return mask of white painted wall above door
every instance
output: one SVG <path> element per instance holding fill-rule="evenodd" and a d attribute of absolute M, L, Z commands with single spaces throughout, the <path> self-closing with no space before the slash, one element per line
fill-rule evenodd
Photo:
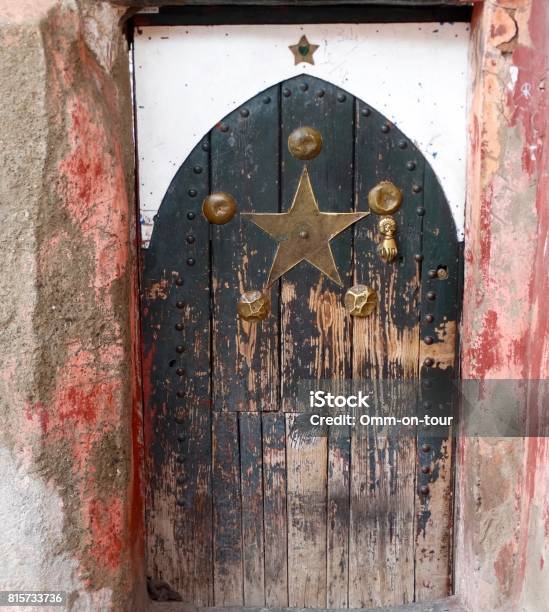
<path fill-rule="evenodd" d="M 467 63 L 469 28 L 467 23 L 395 23 L 391 24 L 336 24 L 142 27 L 136 31 L 134 59 L 139 167 L 139 194 L 143 243 L 145 247 L 152 231 L 153 218 L 176 171 L 202 136 L 228 113 L 265 88 L 296 75 L 307 73 L 336 84 L 368 103 L 394 122 L 422 151 L 438 176 L 452 210 L 460 241 L 463 236 L 465 176 Z M 295 63 L 288 46 L 296 44 L 303 34 L 319 47 L 314 56 L 315 64 Z"/>

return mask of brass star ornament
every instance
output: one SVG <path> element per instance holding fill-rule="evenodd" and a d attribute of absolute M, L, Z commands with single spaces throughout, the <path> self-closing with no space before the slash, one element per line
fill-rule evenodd
<path fill-rule="evenodd" d="M 368 215 L 369 212 L 329 213 L 320 212 L 311 184 L 306 166 L 302 172 L 290 210 L 283 213 L 242 213 L 249 219 L 279 243 L 267 283 L 270 287 L 277 279 L 302 261 L 309 262 L 338 285 L 342 286 L 342 282 L 336 266 L 330 244 L 330 240 L 357 221 Z"/>
<path fill-rule="evenodd" d="M 307 63 L 314 65 L 314 60 L 313 55 L 316 51 L 320 45 L 315 45 L 310 43 L 304 34 L 300 39 L 298 43 L 294 45 L 290 45 L 289 48 L 292 52 L 294 56 L 294 65 L 297 65 L 302 62 Z"/>

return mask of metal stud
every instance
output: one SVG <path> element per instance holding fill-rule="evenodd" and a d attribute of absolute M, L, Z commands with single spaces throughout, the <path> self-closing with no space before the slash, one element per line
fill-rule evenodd
<path fill-rule="evenodd" d="M 426 296 L 428 300 L 433 301 L 436 299 L 436 294 L 434 291 L 431 291 L 427 292 Z"/>
<path fill-rule="evenodd" d="M 371 114 L 371 109 L 366 107 L 362 109 L 361 114 L 366 117 L 370 116 Z"/>
<path fill-rule="evenodd" d="M 412 187 L 412 189 L 413 193 L 417 194 L 421 192 L 422 191 L 422 187 L 420 185 L 416 184 L 415 183 Z"/>
<path fill-rule="evenodd" d="M 180 463 L 184 463 L 184 456 L 180 455 L 177 455 L 176 458 L 176 462 L 182 464 Z"/>
<path fill-rule="evenodd" d="M 384 124 L 383 126 L 382 124 L 381 131 L 384 133 L 388 133 L 390 130 L 390 126 L 388 124 Z"/>
<path fill-rule="evenodd" d="M 407 147 L 407 142 L 404 140 L 400 140 L 398 144 L 398 147 L 401 149 L 406 149 Z"/>
<path fill-rule="evenodd" d="M 191 211 L 190 210 L 187 214 L 187 218 L 190 220 L 193 220 L 195 217 L 195 213 Z"/>
<path fill-rule="evenodd" d="M 432 406 L 431 402 L 427 401 L 424 401 L 423 404 L 424 409 L 428 410 L 432 408 Z"/>
<path fill-rule="evenodd" d="M 197 165 L 195 167 L 194 165 L 193 172 L 196 174 L 201 174 L 203 170 L 201 166 Z"/>
<path fill-rule="evenodd" d="M 179 309 L 183 309 L 185 305 L 186 304 L 182 301 L 177 301 L 176 303 L 176 307 Z"/>
<path fill-rule="evenodd" d="M 182 331 L 184 328 L 183 323 L 179 322 L 175 325 L 175 326 L 176 331 Z"/>
<path fill-rule="evenodd" d="M 209 143 L 206 141 L 202 143 L 202 150 L 207 151 L 209 151 L 210 147 Z"/>
<path fill-rule="evenodd" d="M 430 491 L 429 487 L 426 485 L 422 485 L 420 488 L 420 493 L 423 495 L 428 495 Z"/>
<path fill-rule="evenodd" d="M 320 89 L 317 93 L 317 97 L 321 98 L 324 97 L 325 93 L 326 92 L 322 89 Z"/>
<path fill-rule="evenodd" d="M 433 269 L 430 269 L 428 272 L 428 277 L 431 279 L 433 279 L 437 277 L 437 271 Z"/>
<path fill-rule="evenodd" d="M 427 367 L 432 367 L 434 363 L 433 359 L 431 358 L 426 358 L 424 361 L 424 365 Z"/>
<path fill-rule="evenodd" d="M 303 92 L 307 91 L 309 87 L 307 83 L 301 83 L 300 86 L 299 85 L 301 91 Z"/>
<path fill-rule="evenodd" d="M 175 283 L 177 286 L 181 286 L 185 283 L 184 282 L 183 278 L 179 277 L 177 277 L 175 281 Z"/>
<path fill-rule="evenodd" d="M 185 372 L 184 368 L 177 368 L 176 370 L 176 374 L 179 376 L 184 376 Z"/>
<path fill-rule="evenodd" d="M 287 88 L 284 88 L 282 92 L 284 97 L 288 97 L 291 96 L 291 90 Z"/>
<path fill-rule="evenodd" d="M 292 131 L 288 138 L 288 148 L 291 154 L 296 158 L 302 160 L 309 160 L 313 159 L 321 152 L 323 145 L 323 141 L 322 136 L 319 131 L 309 126 L 301 126 Z"/>
<path fill-rule="evenodd" d="M 416 166 L 415 162 L 413 161 L 408 161 L 406 164 L 407 169 L 411 171 L 414 170 L 415 170 Z"/>
<path fill-rule="evenodd" d="M 431 314 L 426 314 L 425 317 L 425 321 L 429 323 L 432 323 L 434 319 L 434 316 Z"/>
<path fill-rule="evenodd" d="M 263 99 L 263 103 L 265 104 L 269 104 L 271 101 L 271 100 L 270 96 L 265 96 Z"/>
<path fill-rule="evenodd" d="M 422 451 L 426 453 L 430 452 L 431 451 L 431 447 L 430 444 L 426 443 L 424 443 L 421 448 Z"/>
<path fill-rule="evenodd" d="M 424 216 L 425 212 L 425 209 L 422 207 L 417 207 L 416 212 L 418 216 Z"/>
<path fill-rule="evenodd" d="M 338 101 L 341 102 L 345 102 L 346 100 L 346 95 L 342 93 L 338 93 L 337 98 Z"/>
<path fill-rule="evenodd" d="M 415 254 L 414 257 L 415 261 L 419 263 L 423 261 L 423 255 L 421 254 Z"/>
<path fill-rule="evenodd" d="M 176 348 L 176 352 L 180 354 L 184 352 L 184 346 L 182 345 L 177 345 Z"/>
<path fill-rule="evenodd" d="M 191 197 L 196 197 L 197 193 L 197 190 L 192 188 L 188 190 L 188 195 Z"/>
<path fill-rule="evenodd" d="M 430 380 L 427 380 L 423 381 L 423 387 L 427 389 L 431 388 L 432 386 L 432 382 Z"/>
<path fill-rule="evenodd" d="M 446 280 L 449 276 L 447 268 L 443 267 L 439 267 L 436 272 L 436 275 L 439 280 Z"/>
<path fill-rule="evenodd" d="M 185 507 L 186 506 L 186 502 L 184 498 L 178 498 L 177 503 L 177 505 L 181 507 Z"/>
<path fill-rule="evenodd" d="M 429 336 L 426 336 L 424 339 L 425 344 L 430 345 L 432 345 L 434 340 L 433 341 L 433 337 Z"/>
<path fill-rule="evenodd" d="M 195 236 L 193 235 L 188 235 L 186 238 L 187 243 L 192 244 L 195 242 Z"/>
<path fill-rule="evenodd" d="M 220 131 L 224 133 L 227 133 L 229 130 L 229 126 L 225 124 L 221 124 L 220 127 Z"/>
<path fill-rule="evenodd" d="M 248 109 L 244 108 L 240 110 L 240 114 L 243 118 L 247 118 L 249 115 L 250 114 Z"/>
<path fill-rule="evenodd" d="M 176 394 L 178 398 L 182 398 L 186 395 L 185 394 L 184 390 L 180 389 L 176 392 Z"/>
<path fill-rule="evenodd" d="M 202 211 L 205 218 L 211 223 L 218 225 L 222 225 L 229 222 L 234 216 L 237 210 L 237 205 L 235 199 L 231 194 L 224 192 L 215 192 L 208 195 L 203 202 Z"/>
<path fill-rule="evenodd" d="M 196 265 L 195 264 L 195 259 L 191 257 L 187 259 L 187 265 L 192 266 Z"/>
<path fill-rule="evenodd" d="M 421 471 L 424 474 L 429 474 L 431 471 L 430 466 L 422 466 Z"/>
<path fill-rule="evenodd" d="M 182 442 L 185 441 L 186 438 L 185 434 L 181 433 L 178 436 L 178 440 Z"/>

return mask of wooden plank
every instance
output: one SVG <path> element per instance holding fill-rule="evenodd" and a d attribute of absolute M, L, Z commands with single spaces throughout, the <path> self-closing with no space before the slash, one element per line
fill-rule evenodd
<path fill-rule="evenodd" d="M 213 550 L 214 574 L 214 605 L 243 605 L 242 527 L 239 451 L 238 414 L 230 412 L 213 412 L 212 432 L 213 450 L 213 504 L 214 526 Z"/>
<path fill-rule="evenodd" d="M 288 606 L 288 600 L 287 524 L 286 485 L 286 443 L 285 418 L 283 413 L 267 413 L 262 415 L 263 439 L 263 469 L 265 552 L 265 606 Z"/>
<path fill-rule="evenodd" d="M 237 214 L 228 224 L 211 227 L 213 310 L 212 320 L 213 346 L 213 393 L 214 409 L 250 411 L 275 409 L 278 405 L 278 285 L 271 292 L 272 315 L 260 324 L 243 321 L 237 315 L 237 305 L 240 295 L 245 291 L 255 289 L 261 290 L 266 282 L 277 244 L 258 228 Z M 278 87 L 272 87 L 237 109 L 222 120 L 211 133 L 212 192 L 223 191 L 230 193 L 237 201 L 238 211 L 277 212 L 279 199 L 278 170 L 279 128 Z"/>
<path fill-rule="evenodd" d="M 298 411 L 304 408 L 297 405 L 296 381 L 315 379 L 344 379 L 350 376 L 350 339 L 349 324 L 342 301 L 342 289 L 307 262 L 302 262 L 283 276 L 281 283 L 281 335 L 281 367 L 283 408 L 287 411 Z M 350 212 L 353 208 L 352 138 L 353 134 L 353 98 L 332 84 L 303 75 L 282 83 L 281 109 L 282 125 L 282 206 L 284 211 L 291 205 L 304 164 L 290 155 L 286 145 L 289 134 L 297 127 L 307 125 L 319 130 L 324 141 L 323 149 L 317 158 L 307 163 L 312 186 L 321 211 Z M 344 285 L 350 280 L 352 254 L 351 229 L 347 229 L 331 241 L 335 261 Z"/>
<path fill-rule="evenodd" d="M 349 582 L 350 485 L 350 430 L 348 426 L 328 428 L 328 437 L 327 528 L 327 607 L 348 607 Z"/>
<path fill-rule="evenodd" d="M 239 415 L 240 429 L 240 465 L 241 473 L 242 517 L 243 570 L 244 578 L 244 606 L 265 605 L 264 575 L 264 538 L 263 515 L 262 433 L 261 414 L 243 413 Z"/>
<path fill-rule="evenodd" d="M 162 11 L 156 14 L 135 14 L 132 19 L 134 26 L 199 25 L 227 25 L 329 23 L 334 23 L 334 8 L 328 5 L 320 6 L 311 5 L 277 6 L 260 6 L 255 2 L 251 5 L 242 4 L 237 12 L 229 6 L 216 6 L 215 12 L 206 6 L 195 5 L 163 7 Z M 352 5 L 346 2 L 345 10 L 337 13 L 337 23 L 392 23 L 411 22 L 415 23 L 428 22 L 470 22 L 472 10 L 470 6 L 427 6 L 377 6 L 356 4 Z"/>
<path fill-rule="evenodd" d="M 208 192 L 208 154 L 200 142 L 179 170 L 169 187 L 159 210 L 149 248 L 142 253 L 141 285 L 142 291 L 141 313 L 143 348 L 144 419 L 147 483 L 147 514 L 146 518 L 148 575 L 167 582 L 186 599 L 205 606 L 213 604 L 213 588 L 211 567 L 212 543 L 210 402 L 209 263 L 208 228 L 199 222 L 199 202 Z M 193 235 L 196 239 L 192 244 L 173 239 L 178 236 Z M 200 176 L 192 171 L 196 165 L 204 169 Z M 192 267 L 185 263 L 188 257 L 195 259 Z"/>
<path fill-rule="evenodd" d="M 423 256 L 422 269 L 420 362 L 422 385 L 422 410 L 434 416 L 445 414 L 438 406 L 448 402 L 453 407 L 455 399 L 450 392 L 456 373 L 457 328 L 459 320 L 460 300 L 458 288 L 461 264 L 460 251 L 453 220 L 443 192 L 432 170 L 426 167 L 424 186 L 425 215 L 423 222 Z M 439 428 L 436 436 L 430 436 L 428 431 L 420 431 L 418 436 L 417 487 L 416 508 L 417 517 L 415 557 L 416 587 L 416 600 L 426 601 L 449 594 L 452 589 L 451 578 L 453 493 L 452 445 L 451 428 Z M 429 359 L 434 360 L 431 367 L 426 365 Z M 427 487 L 428 493 L 422 494 L 423 487 Z"/>
<path fill-rule="evenodd" d="M 397 243 L 399 252 L 396 261 L 387 264 L 380 259 L 377 250 L 380 239 L 377 226 L 380 218 L 372 213 L 362 224 L 355 226 L 355 282 L 369 285 L 378 292 L 379 300 L 378 308 L 369 318 L 353 320 L 353 379 L 392 380 L 415 379 L 418 374 L 418 308 L 419 268 L 414 256 L 420 252 L 421 218 L 415 210 L 422 202 L 422 194 L 413 192 L 413 184 L 421 186 L 423 177 L 423 157 L 404 136 L 379 113 L 360 101 L 356 109 L 355 167 L 356 171 L 356 205 L 358 210 L 367 210 L 368 191 L 382 180 L 390 180 L 403 190 L 403 206 L 394 216 L 398 226 Z M 376 430 L 359 427 L 353 430 L 351 454 L 351 510 L 349 607 L 369 607 L 411 602 L 414 596 L 413 547 L 415 441 L 413 437 L 398 440 L 393 437 L 380 436 Z M 377 396 L 386 398 L 389 412 L 399 410 L 398 396 L 387 392 L 386 386 L 378 383 Z"/>
<path fill-rule="evenodd" d="M 342 301 L 342 290 L 310 264 L 302 262 L 283 277 L 281 283 L 281 365 L 283 409 L 287 411 L 300 411 L 306 407 L 298 405 L 296 382 L 300 380 L 343 379 L 350 375 L 350 341 L 349 324 Z M 352 144 L 353 126 L 353 97 L 330 84 L 304 75 L 282 83 L 281 109 L 282 125 L 282 204 L 284 211 L 291 204 L 304 163 L 291 157 L 286 146 L 288 136 L 297 127 L 307 125 L 317 129 L 323 137 L 323 149 L 317 158 L 307 163 L 312 185 L 321 211 L 350 212 L 353 206 Z M 325 606 L 327 595 L 327 555 L 332 557 L 332 551 L 327 549 L 327 439 L 299 439 L 288 445 L 288 518 L 289 526 L 288 547 L 289 605 Z M 351 231 L 347 230 L 331 241 L 334 258 L 343 282 L 348 283 L 352 256 Z"/>
<path fill-rule="evenodd" d="M 326 538 L 326 497 L 327 475 L 326 467 L 327 447 L 327 437 L 304 439 L 301 433 L 292 431 L 296 415 L 286 414 L 287 464 L 288 544 L 288 586 L 290 607 L 325 607 L 327 595 Z M 319 458 L 323 458 L 324 464 L 319 463 Z"/>

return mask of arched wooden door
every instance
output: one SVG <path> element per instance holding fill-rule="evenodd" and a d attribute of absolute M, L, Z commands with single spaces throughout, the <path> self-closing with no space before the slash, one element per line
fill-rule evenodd
<path fill-rule="evenodd" d="M 187 601 L 203 605 L 326 607 L 367 607 L 430 599 L 448 594 L 451 588 L 452 447 L 450 438 L 379 438 L 367 428 L 339 429 L 317 438 L 292 437 L 291 425 L 298 406 L 295 381 L 317 379 L 420 379 L 427 386 L 421 399 L 427 403 L 431 380 L 455 378 L 456 327 L 459 309 L 458 282 L 460 258 L 455 228 L 445 197 L 427 161 L 410 140 L 368 104 L 327 82 L 301 75 L 265 90 L 223 119 L 197 145 L 173 179 L 159 210 L 149 248 L 143 252 L 141 275 L 147 493 L 148 575 L 167 582 Z M 402 189 L 403 204 L 394 215 L 398 228 L 396 260 L 388 264 L 379 257 L 378 215 L 370 214 L 333 238 L 331 245 L 344 288 L 304 261 L 282 276 L 271 288 L 271 314 L 261 323 L 248 323 L 237 316 L 237 303 L 242 292 L 264 287 L 278 243 L 243 216 L 243 212 L 270 213 L 289 210 L 305 164 L 321 212 L 368 211 L 368 192 L 383 179 Z M 287 146 L 288 135 L 299 126 L 311 126 L 321 133 L 324 145 L 319 156 L 305 162 L 291 156 Z M 367 318 L 350 317 L 342 301 L 347 287 L 357 283 L 368 284 L 380 296 L 377 310 Z M 239 213 L 226 225 L 210 225 L 201 213 L 203 199 L 218 190 L 234 195 Z"/>

